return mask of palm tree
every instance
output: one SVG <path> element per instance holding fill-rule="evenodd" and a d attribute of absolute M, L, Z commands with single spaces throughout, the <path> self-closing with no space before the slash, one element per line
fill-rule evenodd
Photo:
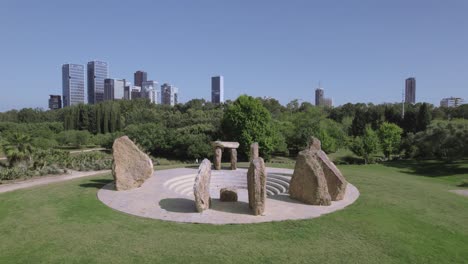
<path fill-rule="evenodd" d="M 3 149 L 8 161 L 10 166 L 14 166 L 19 164 L 23 164 L 28 166 L 31 161 L 32 154 L 33 148 L 31 143 L 32 141 L 31 136 L 19 133 L 14 133 L 3 145 Z"/>

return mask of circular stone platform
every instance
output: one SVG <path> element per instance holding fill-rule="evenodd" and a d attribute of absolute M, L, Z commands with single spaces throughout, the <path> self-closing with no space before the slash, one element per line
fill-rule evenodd
<path fill-rule="evenodd" d="M 342 209 L 351 204 L 358 198 L 359 192 L 355 186 L 348 184 L 345 195 L 343 200 L 334 202 L 329 206 L 320 206 L 308 205 L 289 198 L 288 191 L 289 183 L 293 170 L 274 168 L 267 168 L 267 196 L 265 214 L 261 216 L 255 216 L 251 214 L 248 204 L 246 169 L 212 171 L 210 190 L 212 201 L 211 208 L 201 213 L 196 212 L 193 193 L 193 185 L 198 169 L 183 169 L 159 170 L 139 188 L 127 191 L 115 191 L 114 183 L 109 183 L 98 192 L 98 198 L 106 205 L 116 210 L 143 217 L 178 222 L 219 224 L 231 224 L 252 223 L 313 218 Z M 232 187 L 237 188 L 238 196 L 238 202 L 223 202 L 219 201 L 220 189 L 225 187 Z"/>

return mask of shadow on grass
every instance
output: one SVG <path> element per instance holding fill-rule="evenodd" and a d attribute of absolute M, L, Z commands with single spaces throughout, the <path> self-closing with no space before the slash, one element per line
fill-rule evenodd
<path fill-rule="evenodd" d="M 94 179 L 87 183 L 80 184 L 80 187 L 87 188 L 93 188 L 100 189 L 102 188 L 108 184 L 112 182 L 113 182 L 113 180 L 107 179 Z"/>
<path fill-rule="evenodd" d="M 434 161 L 419 161 L 410 160 L 406 161 L 389 161 L 382 164 L 386 166 L 402 169 L 401 172 L 415 175 L 419 176 L 432 177 L 437 177 L 450 176 L 464 174 L 468 174 L 468 160 L 462 160 L 454 162 Z"/>

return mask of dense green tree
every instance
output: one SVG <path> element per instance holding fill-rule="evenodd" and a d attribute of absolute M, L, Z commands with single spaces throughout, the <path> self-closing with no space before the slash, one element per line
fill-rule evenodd
<path fill-rule="evenodd" d="M 418 132 L 426 130 L 426 128 L 430 125 L 432 117 L 431 118 L 431 113 L 428 108 L 428 104 L 424 103 L 420 106 L 417 117 L 416 130 Z"/>
<path fill-rule="evenodd" d="M 31 137 L 28 135 L 20 133 L 13 133 L 10 137 L 5 139 L 2 146 L 3 151 L 7 159 L 10 166 L 17 166 L 28 167 L 32 160 L 32 154 L 33 150 Z"/>
<path fill-rule="evenodd" d="M 376 154 L 380 147 L 379 143 L 379 139 L 376 132 L 369 126 L 366 126 L 363 136 L 358 136 L 354 138 L 350 146 L 351 151 L 358 156 L 363 157 L 366 165 L 371 161 L 372 156 Z"/>
<path fill-rule="evenodd" d="M 389 159 L 391 155 L 396 153 L 398 152 L 400 148 L 401 138 L 403 131 L 398 125 L 386 122 L 384 122 L 380 127 L 378 131 L 378 135 L 380 140 L 380 144 L 386 158 Z"/>
<path fill-rule="evenodd" d="M 268 159 L 270 155 L 275 148 L 274 143 L 274 135 L 271 116 L 267 109 L 262 104 L 259 100 L 249 96 L 243 95 L 238 98 L 227 110 L 222 121 L 222 126 L 224 134 L 227 140 L 232 140 L 240 143 L 240 155 L 247 158 L 251 143 L 258 142 L 260 146 L 260 153 L 264 159 Z"/>

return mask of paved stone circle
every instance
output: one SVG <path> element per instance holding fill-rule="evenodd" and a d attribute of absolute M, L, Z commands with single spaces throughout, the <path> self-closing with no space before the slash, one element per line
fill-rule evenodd
<path fill-rule="evenodd" d="M 116 210 L 133 215 L 149 218 L 178 222 L 218 224 L 241 224 L 313 218 L 342 209 L 356 201 L 359 196 L 359 192 L 355 186 L 348 184 L 344 199 L 340 201 L 333 201 L 330 206 L 322 206 L 308 205 L 289 198 L 288 190 L 290 177 L 294 173 L 291 169 L 266 168 L 267 174 L 267 192 L 266 207 L 264 215 L 256 216 L 251 213 L 248 202 L 246 169 L 212 171 L 210 190 L 212 201 L 211 208 L 201 213 L 196 212 L 194 201 L 193 188 L 194 180 L 197 173 L 197 169 L 182 168 L 184 169 L 175 169 L 156 171 L 153 176 L 146 180 L 142 186 L 136 189 L 124 191 L 115 191 L 114 183 L 109 183 L 98 192 L 98 198 L 106 205 Z M 238 202 L 225 203 L 219 200 L 220 188 L 231 187 L 237 189 L 238 195 Z"/>

